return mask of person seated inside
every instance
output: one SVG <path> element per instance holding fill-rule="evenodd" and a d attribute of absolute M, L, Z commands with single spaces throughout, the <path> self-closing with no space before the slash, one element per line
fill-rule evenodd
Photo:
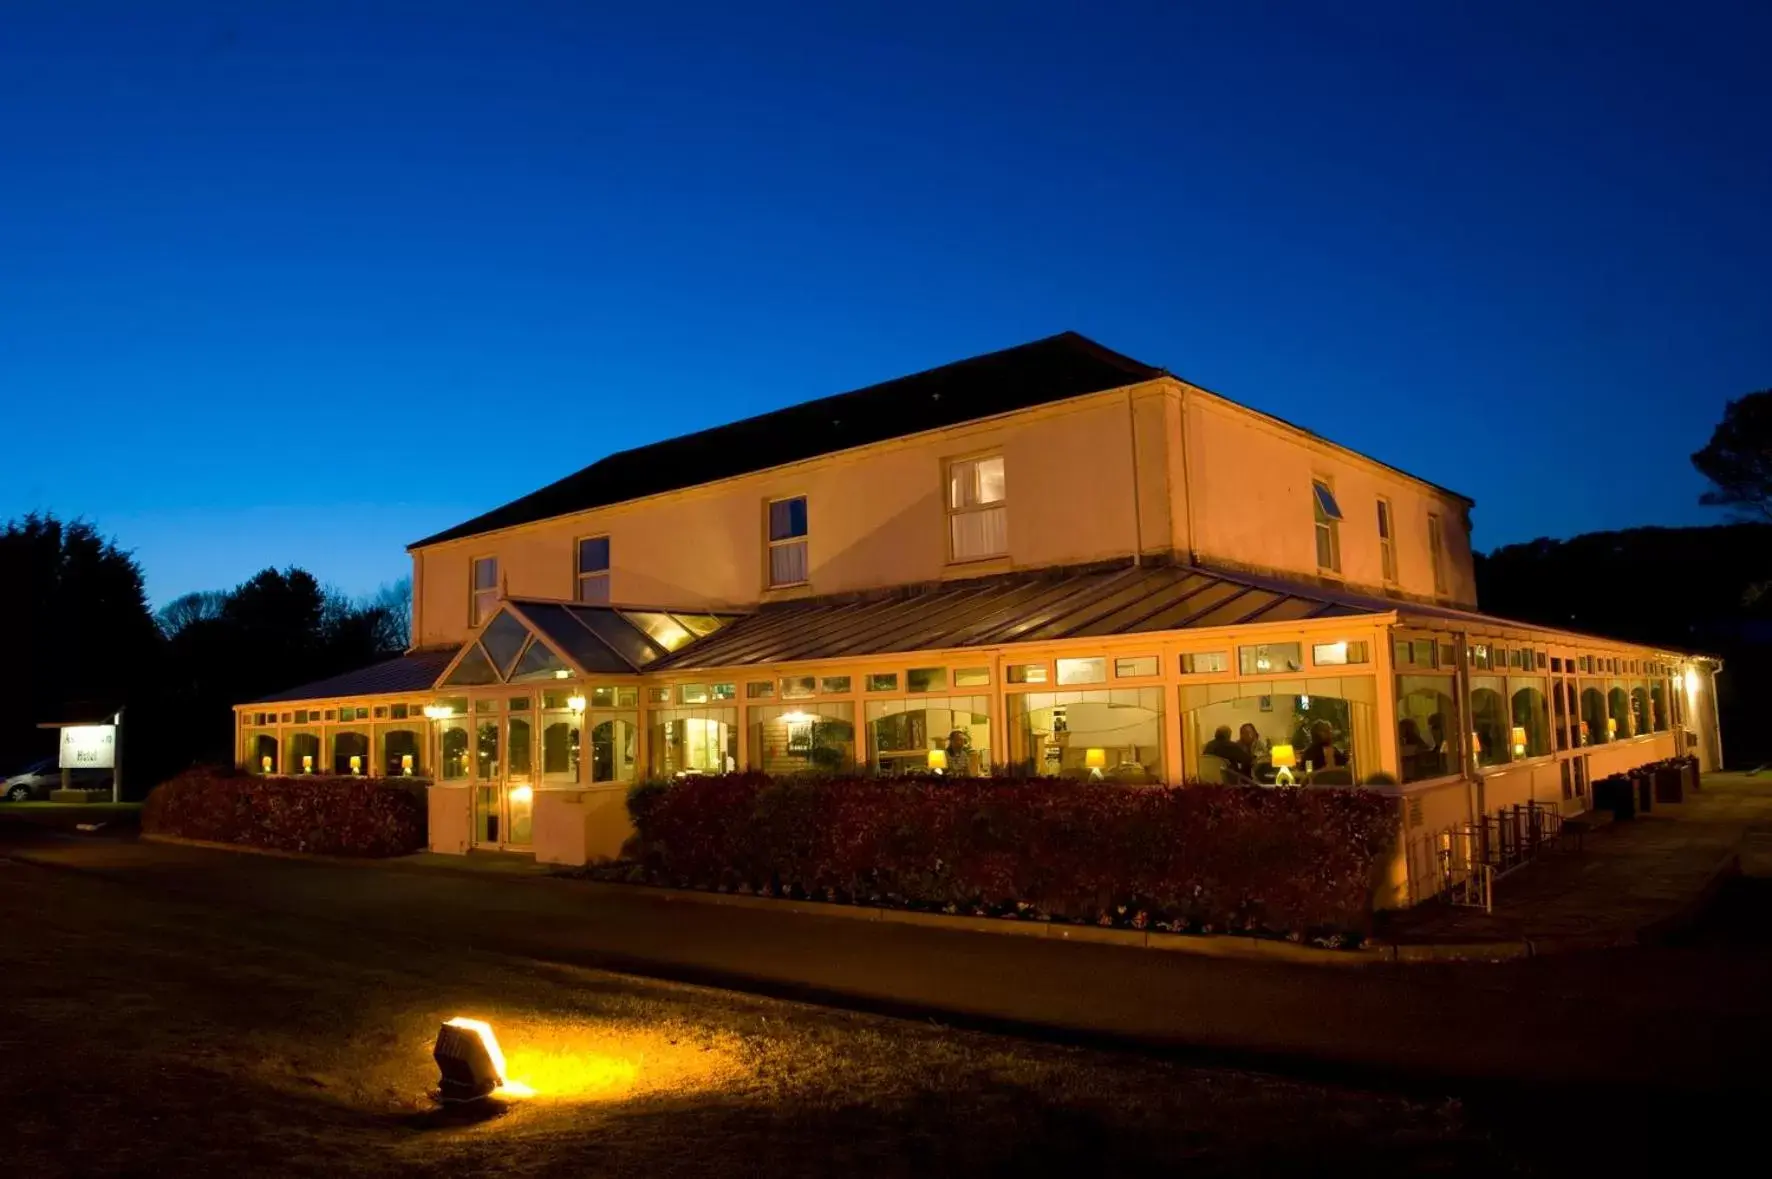
<path fill-rule="evenodd" d="M 1399 752 L 1405 765 L 1411 765 L 1427 748 L 1416 721 L 1408 716 L 1399 721 L 1398 730 Z"/>
<path fill-rule="evenodd" d="M 1333 743 L 1334 735 L 1332 727 L 1325 721 L 1318 720 L 1310 728 L 1311 743 L 1303 751 L 1301 763 L 1312 772 L 1346 765 L 1346 757 Z"/>
<path fill-rule="evenodd" d="M 1269 757 L 1270 743 L 1259 732 L 1254 724 L 1246 722 L 1241 725 L 1237 742 L 1247 751 L 1249 765 L 1258 765 Z"/>
<path fill-rule="evenodd" d="M 1254 766 L 1248 750 L 1232 739 L 1232 731 L 1228 725 L 1221 725 L 1216 729 L 1213 739 L 1206 744 L 1203 750 L 1204 754 L 1221 758 L 1234 769 L 1245 776 L 1249 775 Z"/>

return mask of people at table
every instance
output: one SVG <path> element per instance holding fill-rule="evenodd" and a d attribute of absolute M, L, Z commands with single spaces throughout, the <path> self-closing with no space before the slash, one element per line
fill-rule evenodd
<path fill-rule="evenodd" d="M 1218 757 L 1240 773 L 1246 776 L 1250 774 L 1254 763 L 1249 751 L 1240 743 L 1232 739 L 1232 731 L 1228 725 L 1221 725 L 1216 729 L 1212 740 L 1205 745 L 1203 752 L 1207 755 Z"/>

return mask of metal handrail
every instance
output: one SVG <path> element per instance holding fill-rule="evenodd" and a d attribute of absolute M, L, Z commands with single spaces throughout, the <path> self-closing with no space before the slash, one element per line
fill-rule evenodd
<path fill-rule="evenodd" d="M 1444 891 L 1450 903 L 1492 910 L 1495 882 L 1537 860 L 1544 853 L 1562 849 L 1565 833 L 1563 815 L 1530 801 L 1446 829 L 1439 835 L 1438 848 Z"/>

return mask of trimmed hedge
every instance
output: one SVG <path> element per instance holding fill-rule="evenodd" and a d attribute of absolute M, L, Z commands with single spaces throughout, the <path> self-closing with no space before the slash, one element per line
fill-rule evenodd
<path fill-rule="evenodd" d="M 1370 791 L 1199 787 L 1141 788 L 1053 779 L 772 779 L 755 773 L 640 784 L 629 794 L 641 865 L 658 883 L 971 913 L 1203 932 L 1232 931 L 1292 937 L 1363 934 L 1370 930 L 1375 874 L 1397 835 L 1397 799 Z"/>
<path fill-rule="evenodd" d="M 382 857 L 412 853 L 427 846 L 427 809 L 422 780 L 399 781 L 350 777 L 263 777 L 238 770 L 192 769 L 160 785 L 149 794 L 142 811 L 143 832 L 299 852 L 345 856 Z"/>

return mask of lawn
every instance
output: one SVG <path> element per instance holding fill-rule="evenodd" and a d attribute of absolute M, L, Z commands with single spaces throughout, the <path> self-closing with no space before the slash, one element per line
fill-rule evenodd
<path fill-rule="evenodd" d="M 0 1106 L 6 1110 L 9 1174 L 44 1176 L 105 1173 L 382 1175 L 1103 1174 L 1188 1169 L 1190 1174 L 1330 1168 L 1353 1156 L 1361 1173 L 1487 1173 L 1515 1162 L 1452 1103 L 989 1035 L 457 949 L 434 940 L 400 939 L 254 908 L 249 896 L 219 897 L 208 906 L 79 874 L 0 859 L 8 910 L 0 960 L 6 995 Z M 430 1095 L 437 1076 L 428 1054 L 438 1022 L 457 1013 L 489 1019 L 502 1037 L 512 1076 L 537 1090 L 528 1100 L 440 1110 Z"/>

